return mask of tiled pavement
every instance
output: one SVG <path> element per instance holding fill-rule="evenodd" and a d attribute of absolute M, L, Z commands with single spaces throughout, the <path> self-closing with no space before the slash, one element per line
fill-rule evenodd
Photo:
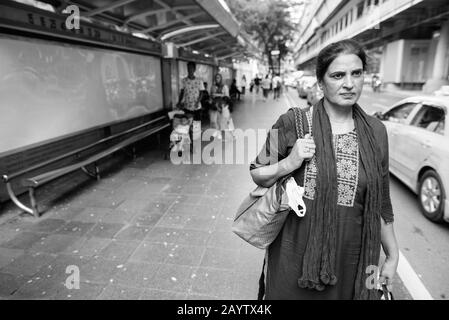
<path fill-rule="evenodd" d="M 90 180 L 81 173 L 76 173 L 39 190 L 38 196 L 46 211 L 39 220 L 19 212 L 9 204 L 0 216 L 0 299 L 238 299 L 256 299 L 264 252 L 248 245 L 231 232 L 231 223 L 236 208 L 247 192 L 253 187 L 247 165 L 174 165 L 163 157 L 160 151 L 142 151 L 134 162 L 119 156 L 107 161 L 105 177 L 99 182 Z M 248 97 L 235 109 L 234 118 L 237 128 L 268 128 L 286 108 L 285 102 L 264 102 Z M 65 284 L 72 271 L 65 273 L 68 266 L 79 267 L 80 288 L 68 289 Z"/>

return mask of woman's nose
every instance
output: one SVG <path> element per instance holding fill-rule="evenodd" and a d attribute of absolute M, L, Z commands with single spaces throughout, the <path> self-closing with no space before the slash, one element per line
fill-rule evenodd
<path fill-rule="evenodd" d="M 349 75 L 344 78 L 344 84 L 343 82 L 344 87 L 348 88 L 352 88 L 354 86 L 354 82 L 351 76 Z"/>

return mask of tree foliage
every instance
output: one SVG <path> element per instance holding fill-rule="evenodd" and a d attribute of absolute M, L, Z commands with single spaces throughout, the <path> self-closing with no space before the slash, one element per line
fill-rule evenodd
<path fill-rule="evenodd" d="M 265 56 L 267 57 L 270 68 L 273 69 L 274 60 L 278 58 L 271 55 L 272 50 L 280 50 L 280 59 L 282 59 L 287 55 L 289 51 L 287 43 L 292 40 L 293 33 L 295 28 L 291 21 L 289 9 L 291 5 L 290 1 L 280 0 L 226 0 L 231 10 L 246 32 L 251 35 L 253 39 L 257 41 Z"/>

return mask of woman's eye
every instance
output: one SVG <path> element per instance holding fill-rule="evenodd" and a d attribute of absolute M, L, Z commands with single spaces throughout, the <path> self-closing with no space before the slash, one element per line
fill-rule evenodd
<path fill-rule="evenodd" d="M 357 77 L 361 76 L 362 74 L 362 72 L 360 71 L 357 71 L 353 72 L 353 75 Z"/>
<path fill-rule="evenodd" d="M 337 79 L 338 80 L 343 78 L 343 74 L 335 74 L 331 76 L 333 77 L 331 78 Z"/>

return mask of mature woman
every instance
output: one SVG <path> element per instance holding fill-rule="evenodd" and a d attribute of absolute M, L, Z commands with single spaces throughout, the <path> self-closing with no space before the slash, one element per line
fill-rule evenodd
<path fill-rule="evenodd" d="M 398 248 L 393 227 L 393 215 L 389 191 L 389 175 L 388 142 L 385 126 L 377 119 L 366 114 L 357 103 L 363 89 L 363 72 L 366 66 L 366 54 L 356 41 L 344 40 L 327 46 L 320 52 L 317 59 L 316 76 L 324 95 L 323 99 L 312 108 L 312 130 L 302 139 L 296 139 L 294 113 L 290 110 L 279 118 L 273 127 L 278 133 L 278 139 L 268 137 L 264 152 L 260 154 L 251 166 L 251 174 L 254 181 L 261 186 L 271 186 L 281 177 L 292 173 L 298 185 L 305 186 L 304 201 L 308 210 L 303 218 L 290 213 L 279 235 L 269 248 L 266 257 L 265 299 L 379 299 L 374 271 L 379 262 L 381 245 L 387 258 L 380 268 L 380 282 L 390 284 L 396 271 L 398 262 Z"/>
<path fill-rule="evenodd" d="M 229 89 L 227 85 L 223 83 L 223 79 L 221 74 L 216 74 L 215 78 L 215 82 L 211 89 L 211 95 L 212 103 L 213 107 L 209 114 L 210 118 L 211 128 L 218 129 L 217 134 L 217 138 L 221 140 L 221 131 L 227 129 L 227 122 L 230 117 L 230 112 L 229 108 L 230 98 Z"/>

